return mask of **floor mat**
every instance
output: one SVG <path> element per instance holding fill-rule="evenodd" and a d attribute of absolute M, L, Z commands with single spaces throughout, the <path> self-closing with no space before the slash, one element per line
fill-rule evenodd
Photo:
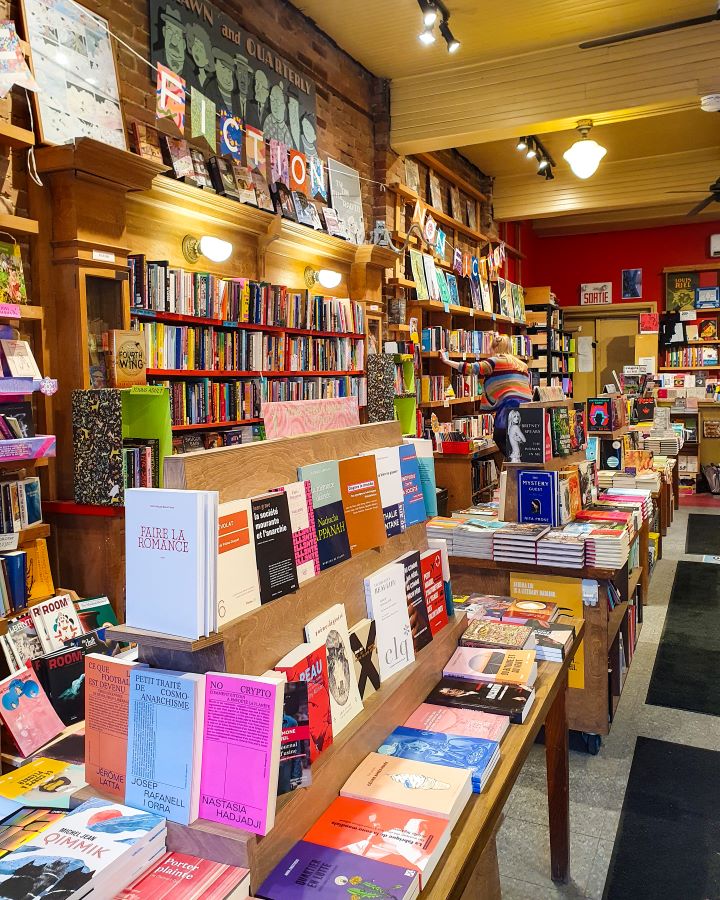
<path fill-rule="evenodd" d="M 720 606 L 720 566 L 696 562 L 680 561 L 677 567 L 664 627 L 657 653 L 646 701 L 649 704 L 720 716 Z"/>
<path fill-rule="evenodd" d="M 720 517 L 707 514 L 697 514 L 691 513 L 688 517 L 688 525 L 686 539 L 685 553 L 696 555 L 720 555 Z"/>
<path fill-rule="evenodd" d="M 603 900 L 716 900 L 720 893 L 720 752 L 638 737 L 603 896 Z"/>

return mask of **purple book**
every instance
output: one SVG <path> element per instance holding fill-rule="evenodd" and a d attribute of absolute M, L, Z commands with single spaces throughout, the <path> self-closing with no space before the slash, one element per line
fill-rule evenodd
<path fill-rule="evenodd" d="M 381 900 L 411 900 L 417 896 L 419 888 L 419 872 L 300 840 L 280 862 L 265 880 L 256 893 L 257 897 L 266 900 L 307 900 L 320 897 L 324 900 L 348 900 L 360 896 L 372 897 Z"/>

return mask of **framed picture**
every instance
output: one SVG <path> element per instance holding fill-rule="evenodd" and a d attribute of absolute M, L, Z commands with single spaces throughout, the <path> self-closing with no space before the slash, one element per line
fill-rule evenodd
<path fill-rule="evenodd" d="M 703 438 L 720 438 L 720 419 L 703 419 Z"/>
<path fill-rule="evenodd" d="M 377 354 L 382 352 L 382 319 L 380 316 L 366 315 L 367 331 L 367 355 Z"/>
<path fill-rule="evenodd" d="M 695 309 L 717 309 L 720 305 L 720 288 L 716 286 L 711 287 L 697 287 L 695 290 Z"/>
<path fill-rule="evenodd" d="M 642 269 L 638 268 L 622 269 L 622 299 L 634 300 L 642 298 Z"/>
<path fill-rule="evenodd" d="M 128 150 L 120 100 L 116 63 L 106 20 L 68 0 L 22 0 L 22 15 L 30 50 L 30 63 L 41 91 L 33 94 L 41 142 L 56 145 L 70 143 L 74 138 L 89 137 L 123 150 Z"/>

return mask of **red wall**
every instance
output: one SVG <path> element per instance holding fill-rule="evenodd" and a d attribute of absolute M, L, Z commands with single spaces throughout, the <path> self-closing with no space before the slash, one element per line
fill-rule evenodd
<path fill-rule="evenodd" d="M 623 268 L 643 268 L 643 300 L 657 301 L 659 310 L 664 309 L 664 287 L 662 268 L 669 266 L 703 264 L 709 261 L 709 236 L 720 232 L 720 221 L 704 221 L 673 226 L 565 236 L 538 237 L 533 231 L 530 223 L 524 223 L 522 231 L 522 250 L 527 255 L 522 265 L 522 283 L 526 286 L 551 285 L 561 305 L 577 305 L 579 301 L 579 287 L 580 283 L 613 281 L 613 302 L 621 302 L 621 273 Z M 700 278 L 702 284 L 717 284 L 717 274 L 707 273 Z"/>

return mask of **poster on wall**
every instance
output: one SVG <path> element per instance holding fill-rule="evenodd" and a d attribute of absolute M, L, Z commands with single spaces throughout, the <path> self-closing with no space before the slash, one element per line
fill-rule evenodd
<path fill-rule="evenodd" d="M 642 299 L 642 269 L 638 268 L 622 269 L 622 299 L 627 300 Z"/>
<path fill-rule="evenodd" d="M 328 157 L 327 162 L 331 204 L 345 227 L 349 240 L 357 244 L 362 244 L 365 240 L 365 231 L 359 174 L 356 170 Z"/>
<path fill-rule="evenodd" d="M 74 138 L 89 137 L 124 150 L 127 146 L 119 95 L 117 72 L 107 21 L 85 9 L 72 0 L 22 0 L 22 14 L 31 51 L 31 61 L 40 92 L 34 95 L 42 142 L 57 145 L 71 142 Z"/>
<path fill-rule="evenodd" d="M 244 123 L 262 132 L 266 139 L 274 139 L 307 155 L 317 155 L 316 89 L 313 82 L 253 34 L 247 31 L 213 5 L 203 0 L 186 4 L 177 0 L 149 0 L 151 61 L 161 63 L 183 77 L 189 87 L 195 88 L 214 101 L 219 112 L 231 112 Z"/>
<path fill-rule="evenodd" d="M 601 282 L 597 283 L 586 283 L 580 285 L 580 305 L 603 305 L 612 303 L 612 282 Z"/>
<path fill-rule="evenodd" d="M 666 310 L 674 311 L 694 309 L 695 303 L 695 291 L 699 284 L 699 273 L 692 271 L 687 272 L 678 272 L 666 273 Z"/>

